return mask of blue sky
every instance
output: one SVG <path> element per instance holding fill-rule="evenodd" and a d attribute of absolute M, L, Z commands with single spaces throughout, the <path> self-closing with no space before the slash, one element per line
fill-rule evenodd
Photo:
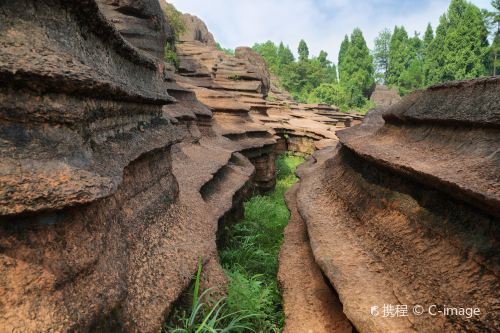
<path fill-rule="evenodd" d="M 256 42 L 262 42 L 269 40 L 276 42 L 282 41 L 290 46 L 295 53 L 300 38 L 305 39 L 312 55 L 317 55 L 322 49 L 328 52 L 331 60 L 336 61 L 340 44 L 346 33 L 350 34 L 355 27 L 361 28 L 370 49 L 379 31 L 387 27 L 391 29 L 396 25 L 404 25 L 411 35 L 415 31 L 424 32 L 429 21 L 435 28 L 440 16 L 447 10 L 450 0 L 259 0 L 170 0 L 180 11 L 190 13 L 203 19 L 217 40 L 223 47 L 251 46 Z M 490 0 L 471 0 L 477 7 L 491 9 Z"/>

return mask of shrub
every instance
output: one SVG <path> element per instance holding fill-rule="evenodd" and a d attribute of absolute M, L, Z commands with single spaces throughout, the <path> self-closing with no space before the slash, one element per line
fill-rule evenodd
<path fill-rule="evenodd" d="M 174 35 L 175 41 L 179 41 L 180 35 L 186 31 L 186 27 L 184 22 L 182 18 L 182 13 L 181 13 L 171 4 L 170 3 L 166 3 L 166 5 L 165 14 L 169 24 L 173 31 Z"/>
<path fill-rule="evenodd" d="M 168 63 L 173 64 L 177 70 L 179 67 L 180 61 L 179 63 L 179 58 L 174 47 L 172 43 L 167 42 L 165 46 L 164 56 L 164 60 Z"/>

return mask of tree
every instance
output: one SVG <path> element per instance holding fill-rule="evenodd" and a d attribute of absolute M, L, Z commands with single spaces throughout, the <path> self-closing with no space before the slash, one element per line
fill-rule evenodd
<path fill-rule="evenodd" d="M 342 58 L 342 83 L 346 89 L 350 101 L 352 105 L 360 107 L 366 102 L 366 97 L 370 96 L 374 83 L 374 74 L 373 61 L 368 48 L 366 42 L 360 29 L 356 28 L 352 33 L 350 39 L 350 43 L 346 53 Z"/>
<path fill-rule="evenodd" d="M 343 66 L 343 62 L 346 54 L 349 47 L 350 43 L 348 36 L 346 35 L 342 43 L 341 44 L 338 57 L 338 71 L 339 81 L 343 81 L 344 79 Z"/>
<path fill-rule="evenodd" d="M 434 38 L 431 43 L 430 43 L 426 52 L 424 63 L 425 63 L 424 67 L 426 71 L 425 85 L 430 85 L 438 83 L 442 81 L 444 74 L 445 53 L 443 46 L 445 42 L 446 33 L 447 27 L 447 22 L 446 15 L 442 15 L 440 18 L 440 22 L 436 29 L 436 33 Z"/>
<path fill-rule="evenodd" d="M 491 65 L 491 72 L 493 76 L 500 75 L 500 33 L 497 33 L 491 47 L 490 55 Z"/>
<path fill-rule="evenodd" d="M 347 108 L 348 101 L 346 92 L 341 84 L 322 84 L 311 91 L 309 95 L 308 102 L 311 103 L 325 103 L 330 105 L 334 105 L 340 107 L 344 111 L 348 111 L 348 106 Z"/>
<path fill-rule="evenodd" d="M 491 30 L 494 30 L 494 37 L 490 52 L 491 68 L 491 72 L 493 76 L 499 75 L 500 73 L 500 14 L 500 0 L 492 0 L 492 5 L 496 10 L 496 12 L 491 13 L 493 27 L 496 23 L 496 32 L 495 27 Z"/>
<path fill-rule="evenodd" d="M 278 48 L 277 54 L 280 67 L 286 66 L 295 61 L 294 55 L 288 46 L 284 46 L 283 42 L 281 42 Z"/>
<path fill-rule="evenodd" d="M 270 70 L 273 72 L 277 71 L 279 67 L 278 54 L 278 49 L 276 45 L 271 41 L 267 41 L 267 42 L 259 44 L 260 43 L 253 44 L 255 45 L 251 48 L 261 55 L 266 61 Z"/>
<path fill-rule="evenodd" d="M 321 50 L 319 55 L 318 58 L 317 58 L 320 63 L 322 67 L 327 67 L 332 63 L 326 58 L 328 57 L 328 53 L 322 50 Z"/>
<path fill-rule="evenodd" d="M 452 0 L 448 13 L 448 30 L 447 28 L 444 47 L 445 51 L 445 58 L 444 79 L 458 80 L 477 77 L 486 74 L 486 70 L 484 60 L 488 50 L 488 33 L 481 12 L 478 7 L 469 3 L 464 0 Z"/>
<path fill-rule="evenodd" d="M 385 83 L 387 80 L 389 61 L 390 44 L 392 33 L 386 28 L 381 31 L 375 40 L 375 46 L 373 54 L 374 59 L 374 63 L 376 70 L 377 79 Z"/>
<path fill-rule="evenodd" d="M 409 66 L 411 59 L 410 49 L 409 44 L 408 35 L 404 27 L 402 25 L 401 27 L 395 26 L 394 31 L 392 35 L 390 43 L 389 60 L 389 64 L 387 72 L 387 83 L 390 85 L 400 86 L 400 79 L 401 75 Z"/>
<path fill-rule="evenodd" d="M 309 58 L 309 51 L 308 47 L 306 43 L 302 38 L 299 43 L 298 50 L 299 57 L 299 61 L 307 61 Z"/>
<path fill-rule="evenodd" d="M 472 78 L 481 76 L 487 74 L 487 62 L 489 47 L 487 38 L 488 33 L 483 14 L 478 7 L 464 0 L 452 0 L 446 14 L 442 16 L 436 31 L 436 36 L 430 46 L 428 63 L 431 65 L 426 84 L 431 84 L 453 80 L 459 80 Z"/>
<path fill-rule="evenodd" d="M 434 39 L 434 32 L 430 23 L 429 23 L 426 29 L 422 43 L 422 56 L 423 82 L 423 86 L 428 81 L 429 73 L 431 70 L 431 63 L 429 62 L 431 49 L 430 47 Z"/>

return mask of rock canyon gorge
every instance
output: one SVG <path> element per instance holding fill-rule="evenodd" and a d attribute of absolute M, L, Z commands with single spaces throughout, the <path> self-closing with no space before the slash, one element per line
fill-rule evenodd
<path fill-rule="evenodd" d="M 381 87 L 376 91 L 381 104 L 366 114 L 341 112 L 334 105 L 298 103 L 278 85 L 263 58 L 249 47 L 238 47 L 233 56 L 220 50 L 204 22 L 188 13 L 181 16 L 186 28 L 177 38 L 165 11 L 166 2 L 154 0 L 0 0 L 0 332 L 157 332 L 189 288 L 201 262 L 203 287 L 224 292 L 228 279 L 220 263 L 218 244 L 224 230 L 244 217 L 244 202 L 253 195 L 270 193 L 276 185 L 276 157 L 289 153 L 307 157 L 296 173 L 300 179 L 285 195 L 290 215 L 280 252 L 278 278 L 285 318 L 282 332 L 497 332 L 500 328 L 500 247 L 500 76 L 449 82 L 416 91 L 403 97 Z M 415 315 L 413 306 L 480 307 L 478 316 Z M 386 316 L 372 312 L 388 304 L 408 306 L 408 316 Z M 163 59 L 166 45 L 175 45 L 176 67 Z"/>

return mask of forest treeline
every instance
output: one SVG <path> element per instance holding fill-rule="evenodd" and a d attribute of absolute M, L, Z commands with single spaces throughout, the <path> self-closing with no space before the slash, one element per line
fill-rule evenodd
<path fill-rule="evenodd" d="M 440 17 L 440 21 L 434 32 L 430 23 L 422 37 L 417 31 L 411 36 L 403 26 L 396 26 L 392 31 L 385 29 L 379 33 L 375 41 L 373 50 L 369 50 L 361 30 L 356 27 L 350 36 L 346 35 L 340 47 L 337 66 L 327 59 L 328 55 L 324 50 L 317 56 L 310 56 L 307 44 L 303 39 L 299 43 L 297 60 L 289 47 L 281 43 L 277 45 L 270 41 L 254 45 L 253 49 L 262 55 L 269 65 L 271 73 L 277 77 L 278 83 L 300 102 L 333 104 L 338 106 L 343 110 L 353 109 L 363 111 L 371 107 L 369 97 L 376 81 L 397 88 L 400 94 L 404 95 L 416 89 L 451 80 L 458 80 L 500 74 L 500 0 L 492 0 L 493 12 L 482 10 L 465 0 L 452 0 L 447 12 Z M 492 43 L 488 42 L 491 35 Z"/>

